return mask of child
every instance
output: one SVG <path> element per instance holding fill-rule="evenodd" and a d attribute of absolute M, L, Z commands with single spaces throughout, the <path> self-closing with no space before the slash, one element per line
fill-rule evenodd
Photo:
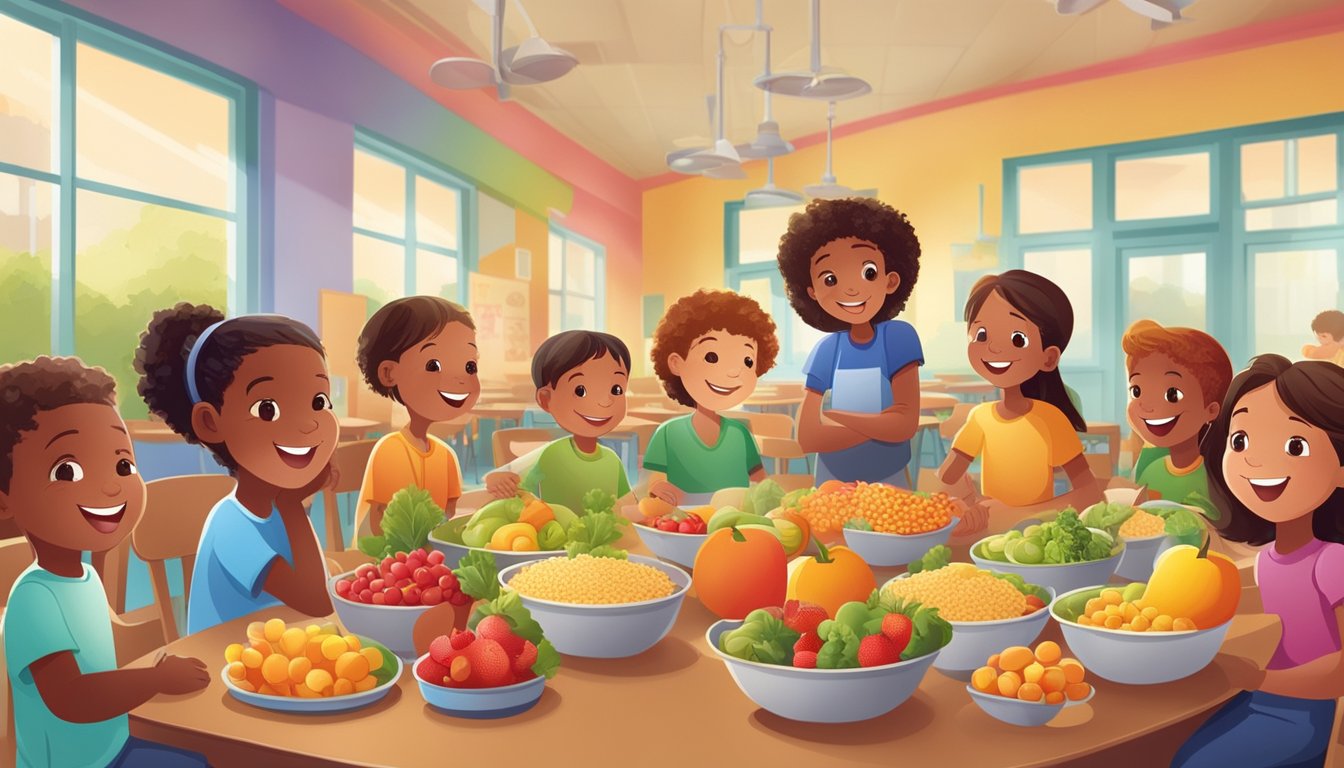
<path fill-rule="evenodd" d="M 410 485 L 428 490 L 436 503 L 451 517 L 462 492 L 460 467 L 455 454 L 442 440 L 427 434 L 431 423 L 449 421 L 470 412 L 480 393 L 475 326 L 469 313 L 459 305 L 435 296 L 412 296 L 387 303 L 367 322 L 359 338 L 358 363 L 368 385 L 376 392 L 406 406 L 410 419 L 405 427 L 378 440 L 367 464 L 356 512 L 356 531 L 367 514 L 372 534 L 380 535 L 382 514 L 392 495 Z"/>
<path fill-rule="evenodd" d="M 1147 319 L 1132 324 L 1121 340 L 1127 359 L 1129 402 L 1127 413 L 1130 424 L 1148 445 L 1137 456 L 1133 480 L 1160 498 L 1201 508 L 1214 520 L 1218 512 L 1212 504 L 1199 446 L 1205 430 L 1217 416 L 1232 375 L 1232 365 L 1223 347 L 1211 336 L 1195 329 L 1175 327 L 1167 328 Z"/>
<path fill-rule="evenodd" d="M 1344 449 L 1344 368 L 1324 362 L 1292 362 L 1278 355 L 1261 355 L 1233 380 L 1224 404 L 1202 446 L 1214 499 L 1222 511 L 1221 535 L 1231 540 L 1255 544 L 1273 543 L 1258 553 L 1254 572 L 1265 612 L 1280 617 L 1283 633 L 1258 690 L 1241 692 L 1215 714 L 1178 750 L 1173 766 L 1323 766 L 1338 698 L 1344 695 L 1344 662 L 1340 639 L 1344 629 Z"/>
<path fill-rule="evenodd" d="M 308 326 L 280 315 L 250 315 L 229 319 L 211 306 L 182 303 L 154 314 L 136 352 L 135 365 L 141 376 L 138 389 L 151 411 L 190 443 L 204 444 L 237 481 L 234 492 L 215 505 L 204 526 L 192 575 L 187 617 L 190 634 L 282 602 L 312 617 L 331 613 L 324 560 L 303 501 L 330 481 L 329 462 L 339 438 L 338 422 L 331 409 L 330 384 L 322 345 Z"/>
<path fill-rule="evenodd" d="M 978 529 L 988 521 L 982 502 L 965 473 L 977 456 L 982 460 L 981 494 L 1022 513 L 1071 506 L 1082 509 L 1103 499 L 1103 494 L 1088 465 L 1077 432 L 1086 431 L 1086 424 L 1069 397 L 1057 366 L 1072 334 L 1073 312 L 1067 296 L 1057 285 L 1037 274 L 1019 269 L 981 278 L 973 287 L 964 312 L 969 330 L 968 356 L 974 371 L 1002 391 L 1002 400 L 976 406 L 954 439 L 952 450 L 939 472 L 943 484 L 966 503 L 973 522 L 966 530 Z M 1064 468 L 1073 490 L 1058 499 L 1054 493 L 1054 469 Z"/>
<path fill-rule="evenodd" d="M 798 416 L 797 440 L 804 451 L 817 453 L 816 484 L 829 480 L 881 482 L 908 487 L 905 469 L 911 457 L 910 441 L 918 427 L 920 396 L 918 374 L 924 354 L 913 326 L 893 318 L 903 310 L 919 275 L 920 245 L 906 215 L 871 197 L 837 200 L 814 200 L 802 213 L 793 215 L 779 245 L 778 262 L 790 303 L 805 323 L 828 334 L 814 347 L 804 367 L 806 391 Z M 823 398 L 829 390 L 832 410 L 822 411 Z"/>
<path fill-rule="evenodd" d="M 654 473 L 649 492 L 674 506 L 707 504 L 714 491 L 731 487 L 743 487 L 766 476 L 754 439 L 745 422 L 724 418 L 719 414 L 740 404 L 754 392 L 758 378 L 771 370 L 778 351 L 774 322 L 753 299 L 730 291 L 701 290 L 676 302 L 669 308 L 656 329 L 652 351 L 653 366 L 671 400 L 695 408 L 694 413 L 661 423 L 651 438 L 642 466 Z"/>
<path fill-rule="evenodd" d="M 1329 361 L 1344 367 L 1344 312 L 1337 310 L 1326 310 L 1314 317 L 1311 327 L 1320 345 L 1305 345 L 1302 350 L 1303 357 Z"/>
<path fill-rule="evenodd" d="M 611 449 L 598 444 L 598 439 L 612 431 L 626 415 L 626 389 L 631 359 L 627 346 L 617 338 L 606 333 L 576 330 L 563 332 L 544 341 L 534 355 L 531 368 L 537 402 L 570 436 L 554 441 L 539 451 L 535 463 L 521 476 L 506 467 L 487 476 L 486 485 L 497 498 L 509 498 L 521 488 L 549 502 L 559 504 L 583 515 L 582 497 L 591 489 L 601 489 L 620 499 L 631 493 L 623 462 Z"/>
<path fill-rule="evenodd" d="M 97 573 L 81 559 L 85 552 L 110 552 L 129 535 L 144 511 L 146 491 L 136 469 L 130 438 L 116 408 L 114 380 L 100 369 L 86 367 L 74 358 L 40 358 L 0 369 L 0 518 L 16 522 L 36 554 L 36 561 L 20 574 L 9 595 L 3 626 L 6 665 L 12 692 L 18 766 L 99 766 L 116 765 L 205 766 L 203 757 L 128 736 L 128 712 L 159 694 L 187 694 L 206 688 L 211 674 L 200 660 L 168 655 L 151 667 L 118 670 L 111 619 L 104 587 Z"/>

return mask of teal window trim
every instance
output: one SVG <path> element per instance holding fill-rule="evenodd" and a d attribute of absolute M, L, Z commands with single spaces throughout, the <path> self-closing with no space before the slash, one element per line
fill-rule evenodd
<path fill-rule="evenodd" d="M 567 310 L 566 304 L 570 296 L 590 298 L 594 301 L 594 317 L 598 326 L 595 330 L 603 330 L 607 327 L 606 316 L 606 248 L 598 242 L 583 236 L 552 221 L 548 221 L 549 234 L 556 236 L 561 240 L 561 289 L 549 289 L 549 275 L 548 279 L 548 298 L 555 297 L 560 300 L 561 324 L 563 329 Z M 568 285 L 567 273 L 568 245 L 572 242 L 577 243 L 594 252 L 594 295 L 590 296 L 570 289 Z M 562 329 L 550 329 L 552 335 Z"/>
<path fill-rule="evenodd" d="M 474 185 L 417 152 L 363 129 L 356 128 L 354 149 L 371 154 L 401 167 L 406 171 L 404 236 L 398 237 L 360 227 L 352 228 L 355 233 L 403 247 L 404 253 L 404 296 L 417 294 L 416 281 L 417 251 L 425 251 L 454 258 L 457 262 L 459 301 L 464 306 L 468 305 L 468 274 L 475 269 L 478 261 L 476 231 L 477 190 Z M 416 229 L 416 179 L 421 177 L 457 192 L 458 249 L 419 242 Z"/>
<path fill-rule="evenodd" d="M 0 0 L 0 13 L 47 32 L 57 39 L 59 83 L 54 152 L 58 170 L 56 174 L 0 163 L 0 171 L 58 184 L 56 241 L 52 261 L 51 348 L 54 354 L 75 355 L 77 191 L 81 189 L 144 203 L 204 214 L 228 221 L 232 227 L 228 260 L 228 313 L 235 314 L 258 311 L 262 293 L 260 284 L 259 183 L 256 172 L 258 151 L 257 92 L 254 84 L 192 55 L 57 0 Z M 232 212 L 81 178 L 77 167 L 76 124 L 77 48 L 82 43 L 224 97 L 229 105 L 230 156 L 234 167 Z"/>
<path fill-rule="evenodd" d="M 788 302 L 782 277 L 777 262 L 770 261 L 747 264 L 740 263 L 740 214 L 745 208 L 745 201 L 725 201 L 724 208 L 724 256 L 725 286 L 734 291 L 740 291 L 744 281 L 755 279 L 769 279 L 771 287 L 771 305 L 763 308 L 776 320 L 776 334 L 780 349 L 779 358 L 768 377 L 775 373 L 779 378 L 795 377 L 807 360 L 795 358 L 793 311 Z"/>

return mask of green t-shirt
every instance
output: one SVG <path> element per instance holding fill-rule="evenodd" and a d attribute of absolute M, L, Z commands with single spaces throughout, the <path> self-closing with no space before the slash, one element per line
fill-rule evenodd
<path fill-rule="evenodd" d="M 553 441 L 543 449 L 536 462 L 523 476 L 520 487 L 547 502 L 561 504 L 579 514 L 583 514 L 582 497 L 597 487 L 612 494 L 618 499 L 628 494 L 630 490 L 624 464 L 615 452 L 601 444 L 593 454 L 584 453 L 575 445 L 572 436 Z"/>
<path fill-rule="evenodd" d="M 669 482 L 684 492 L 694 494 L 712 493 L 724 488 L 747 487 L 750 483 L 749 474 L 763 465 L 754 438 L 745 422 L 721 416 L 718 440 L 712 447 L 704 443 L 694 429 L 691 414 L 672 419 L 660 425 L 651 437 L 643 463 L 646 469 L 665 473 Z"/>
<path fill-rule="evenodd" d="M 73 723 L 56 717 L 43 701 L 29 668 L 30 664 L 57 652 L 72 651 L 82 674 L 115 670 L 117 666 L 108 604 L 103 585 L 93 569 L 86 563 L 82 578 L 59 577 L 34 563 L 22 573 L 10 592 L 3 624 L 3 638 L 8 677 L 12 690 L 18 766 L 106 766 L 119 754 L 129 737 L 127 714 L 96 723 Z"/>
<path fill-rule="evenodd" d="M 1134 478 L 1136 483 L 1146 486 L 1164 500 L 1195 507 L 1203 510 L 1206 516 L 1215 521 L 1221 516 L 1211 501 L 1207 474 L 1202 459 L 1192 468 L 1182 470 L 1174 467 L 1169 457 L 1169 449 L 1149 446 L 1141 450 L 1135 464 Z"/>

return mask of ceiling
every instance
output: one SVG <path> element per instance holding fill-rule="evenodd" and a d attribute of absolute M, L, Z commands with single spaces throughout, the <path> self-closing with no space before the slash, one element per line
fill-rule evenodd
<path fill-rule="evenodd" d="M 1140 53 L 1153 47 L 1341 4 L 1341 0 L 1201 0 L 1185 10 L 1191 21 L 1153 32 L 1148 21 L 1113 0 L 1084 16 L 1059 16 L 1050 0 L 826 0 L 822 4 L 822 59 L 870 81 L 873 93 L 837 105 L 838 125 L 989 87 L 1041 77 Z M 549 84 L 513 88 L 512 99 L 634 179 L 665 173 L 664 154 L 680 147 L 706 144 L 713 135 L 705 100 L 714 90 L 718 26 L 753 23 L 755 0 L 525 0 L 525 7 L 543 38 L 579 57 L 580 67 Z M 488 56 L 490 21 L 473 0 L 358 0 L 400 23 L 444 41 L 446 53 L 463 42 L 479 56 Z M 729 32 L 727 48 L 726 133 L 735 143 L 749 140 L 762 113 L 763 92 L 750 85 L 763 66 L 764 45 L 758 34 Z M 809 0 L 764 0 L 765 22 L 773 26 L 772 67 L 776 72 L 808 68 Z M 825 103 L 775 97 L 774 112 L 786 139 L 825 131 Z M 507 1 L 505 47 L 529 35 L 513 0 Z"/>

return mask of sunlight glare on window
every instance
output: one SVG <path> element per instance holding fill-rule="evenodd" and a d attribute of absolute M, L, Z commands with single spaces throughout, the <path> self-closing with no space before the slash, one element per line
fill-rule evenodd
<path fill-rule="evenodd" d="M 406 172 L 404 168 L 373 154 L 356 149 L 354 153 L 353 200 L 353 223 L 356 228 L 364 229 L 400 238 L 405 236 L 406 224 Z"/>
<path fill-rule="evenodd" d="M 4 51 L 0 74 L 0 161 L 42 171 L 58 171 L 53 131 L 56 124 L 59 42 L 49 33 L 0 14 L 0 51 Z"/>
<path fill-rule="evenodd" d="M 1070 299 L 1074 316 L 1074 326 L 1071 340 L 1065 352 L 1065 360 L 1075 362 L 1091 359 L 1094 353 L 1093 332 L 1093 321 L 1092 251 L 1086 249 L 1028 251 L 1024 253 L 1024 268 L 1047 278 L 1058 285 Z"/>
<path fill-rule="evenodd" d="M 1022 234 L 1083 230 L 1092 227 L 1092 163 L 1081 162 L 1020 167 L 1018 171 L 1018 231 Z"/>
<path fill-rule="evenodd" d="M 1207 151 L 1187 154 L 1155 156 L 1120 160 L 1115 163 L 1115 216 L 1117 221 L 1129 221 L 1205 215 L 1211 212 L 1211 183 L 1210 156 Z"/>

